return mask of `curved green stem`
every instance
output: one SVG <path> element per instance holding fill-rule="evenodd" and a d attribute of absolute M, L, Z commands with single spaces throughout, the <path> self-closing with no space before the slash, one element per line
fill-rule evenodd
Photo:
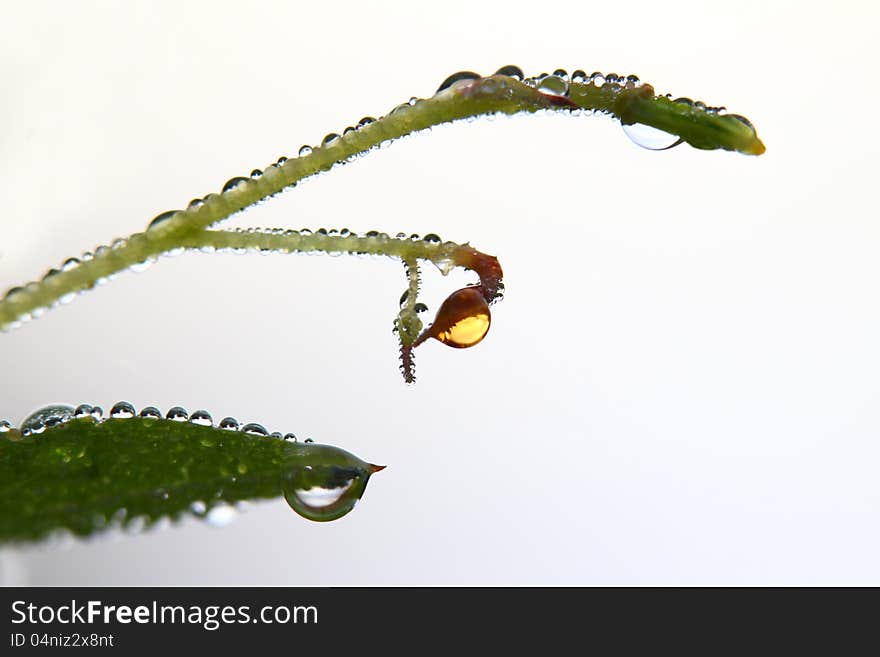
<path fill-rule="evenodd" d="M 470 73 L 459 73 L 446 80 L 432 97 L 404 103 L 379 120 L 366 118 L 339 134 L 328 134 L 319 146 L 302 148 L 298 157 L 280 160 L 262 171 L 229 180 L 220 192 L 192 202 L 186 210 L 165 212 L 152 221 L 146 231 L 66 262 L 60 271 L 52 269 L 41 281 L 11 289 L 0 303 L 0 329 L 13 326 L 98 284 L 118 272 L 152 260 L 163 254 L 186 248 L 268 249 L 289 252 L 338 252 L 388 255 L 405 261 L 431 260 L 445 272 L 457 265 L 469 268 L 479 273 L 481 290 L 489 303 L 501 295 L 501 270 L 497 260 L 465 245 L 388 237 L 383 234 L 352 235 L 306 234 L 293 231 L 212 231 L 207 228 L 258 202 L 291 187 L 302 180 L 365 153 L 383 143 L 440 124 L 482 115 L 545 111 L 598 111 L 617 117 L 624 125 L 641 124 L 667 133 L 699 149 L 723 149 L 758 155 L 765 150 L 752 125 L 744 118 L 701 103 L 655 95 L 653 88 L 635 78 L 576 72 L 570 78 L 562 71 L 525 80 L 517 67 L 505 67 L 494 75 L 483 77 Z"/>

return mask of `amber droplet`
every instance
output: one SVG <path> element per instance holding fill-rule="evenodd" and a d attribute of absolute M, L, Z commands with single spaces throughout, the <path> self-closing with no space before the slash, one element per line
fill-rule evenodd
<path fill-rule="evenodd" d="M 475 345 L 483 339 L 490 328 L 491 318 L 489 307 L 479 287 L 466 287 L 452 293 L 439 308 L 434 322 L 419 338 L 415 344 L 419 344 L 430 336 L 449 346 L 456 348 L 467 348 Z"/>

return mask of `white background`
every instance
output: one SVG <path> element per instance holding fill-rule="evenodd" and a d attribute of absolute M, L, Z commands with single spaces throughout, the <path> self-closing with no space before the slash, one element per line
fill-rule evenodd
<path fill-rule="evenodd" d="M 313 437 L 390 467 L 374 477 L 358 509 L 338 522 L 317 525 L 298 518 L 281 500 L 254 505 L 223 530 L 195 521 L 143 534 L 3 550 L 2 582 L 45 584 L 880 584 L 880 346 L 880 230 L 877 219 L 877 6 L 866 2 L 403 3 L 4 2 L 0 24 L 0 194 L 0 288 L 21 284 L 70 257 L 141 229 L 153 217 L 351 124 L 367 113 L 378 116 L 413 95 L 429 96 L 444 77 L 462 68 L 487 73 L 512 62 L 532 74 L 563 67 L 637 74 L 658 90 L 723 105 L 752 119 L 769 150 L 762 158 L 681 148 L 658 154 L 635 147 L 610 119 L 540 116 L 446 126 L 373 153 L 243 214 L 234 224 L 436 233 L 501 257 L 508 295 L 494 310 L 492 332 L 477 348 L 457 352 L 434 342 L 418 350 L 418 385 L 406 387 L 398 375 L 392 323 L 405 282 L 400 265 L 387 259 L 189 254 L 117 280 L 11 333 L 0 335 L 0 416 L 17 421 L 48 402 L 184 406 Z M 426 268 L 426 302 L 433 308 L 468 277 L 445 278 Z"/>

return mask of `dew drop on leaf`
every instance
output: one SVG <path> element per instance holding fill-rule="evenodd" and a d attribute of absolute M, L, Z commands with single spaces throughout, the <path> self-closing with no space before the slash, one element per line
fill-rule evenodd
<path fill-rule="evenodd" d="M 161 411 L 157 407 L 149 406 L 142 409 L 139 414 L 140 418 L 153 419 L 162 419 Z"/>
<path fill-rule="evenodd" d="M 188 420 L 188 415 L 187 411 L 183 408 L 179 406 L 175 406 L 168 410 L 166 414 L 166 419 L 173 421 L 183 422 Z"/>
<path fill-rule="evenodd" d="M 75 410 L 72 406 L 57 404 L 46 406 L 30 414 L 22 423 L 20 429 L 23 435 L 39 434 L 48 429 L 64 424 L 74 417 Z"/>
<path fill-rule="evenodd" d="M 282 482 L 284 497 L 291 508 L 299 515 L 309 520 L 321 522 L 336 520 L 350 512 L 355 506 L 363 494 L 370 476 L 377 469 L 374 465 L 370 471 L 350 466 L 329 465 L 315 465 L 297 466 L 285 473 Z"/>
<path fill-rule="evenodd" d="M 117 419 L 126 419 L 134 417 L 135 413 L 135 408 L 131 403 L 124 401 L 119 401 L 111 409 L 110 414 L 110 418 Z"/>
<path fill-rule="evenodd" d="M 189 419 L 190 423 L 202 426 L 206 426 L 210 427 L 213 426 L 213 422 L 212 417 L 207 411 L 203 410 L 198 410 L 193 412 Z"/>
<path fill-rule="evenodd" d="M 647 125 L 635 123 L 637 124 L 623 125 L 623 129 L 625 133 L 630 139 L 634 143 L 643 148 L 656 151 L 669 149 L 683 142 L 678 136 Z"/>

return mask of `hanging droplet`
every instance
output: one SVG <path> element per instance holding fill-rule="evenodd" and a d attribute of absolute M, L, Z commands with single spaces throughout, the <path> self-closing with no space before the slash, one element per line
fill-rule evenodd
<path fill-rule="evenodd" d="M 490 328 L 491 316 L 488 304 L 478 287 L 466 287 L 452 293 L 439 308 L 433 323 L 416 341 L 416 346 L 428 338 L 432 337 L 454 348 L 467 348 L 475 345 L 483 339 Z"/>
<path fill-rule="evenodd" d="M 222 189 L 222 193 L 226 193 L 231 191 L 248 182 L 248 178 L 243 177 L 239 177 L 230 178 L 224 185 Z"/>
<path fill-rule="evenodd" d="M 139 414 L 139 417 L 147 419 L 162 419 L 162 415 L 160 410 L 153 406 L 149 406 L 142 409 Z"/>
<path fill-rule="evenodd" d="M 46 406 L 30 414 L 21 424 L 20 429 L 22 435 L 27 436 L 33 434 L 39 434 L 49 429 L 63 424 L 74 418 L 75 409 L 72 406 L 60 404 Z"/>
<path fill-rule="evenodd" d="M 207 509 L 207 506 L 204 501 L 194 501 L 190 506 L 190 511 L 197 515 L 204 515 Z"/>
<path fill-rule="evenodd" d="M 235 418 L 231 417 L 224 417 L 219 424 L 219 428 L 225 430 L 238 431 L 240 427 L 239 422 Z"/>
<path fill-rule="evenodd" d="M 217 505 L 210 509 L 204 517 L 206 522 L 210 525 L 218 528 L 227 526 L 234 520 L 237 515 L 236 509 L 231 505 L 223 503 Z"/>
<path fill-rule="evenodd" d="M 435 93 L 438 93 L 450 87 L 458 81 L 478 79 L 482 76 L 478 74 L 470 71 L 461 71 L 451 75 L 444 80 L 437 89 Z"/>
<path fill-rule="evenodd" d="M 634 143 L 643 148 L 656 151 L 669 149 L 681 143 L 682 139 L 675 135 L 644 124 L 638 124 L 624 125 L 622 126 L 625 133 Z"/>
<path fill-rule="evenodd" d="M 135 408 L 131 403 L 124 401 L 119 401 L 111 407 L 110 418 L 117 419 L 126 419 L 134 417 L 135 413 Z"/>
<path fill-rule="evenodd" d="M 213 422 L 212 417 L 207 411 L 203 410 L 198 410 L 193 412 L 189 419 L 191 423 L 202 426 L 213 426 Z"/>
<path fill-rule="evenodd" d="M 263 426 L 257 423 L 248 423 L 241 427 L 241 432 L 253 435 L 267 436 L 268 432 Z"/>
<path fill-rule="evenodd" d="M 537 82 L 537 90 L 545 94 L 560 96 L 564 96 L 568 94 L 569 86 L 567 79 L 557 76 L 555 74 L 540 78 Z"/>
<path fill-rule="evenodd" d="M 174 406 L 168 410 L 165 417 L 169 420 L 174 421 L 180 422 L 184 422 L 188 420 L 188 412 L 183 408 L 179 406 Z"/>
<path fill-rule="evenodd" d="M 371 474 L 381 468 L 372 465 L 370 470 L 336 465 L 307 465 L 293 468 L 283 476 L 282 485 L 284 496 L 290 507 L 299 515 L 309 520 L 321 522 L 331 521 L 341 518 L 352 510 L 363 495 Z"/>
<path fill-rule="evenodd" d="M 312 147 L 309 145 L 304 145 L 302 146 L 301 146 L 298 152 L 298 156 L 302 157 L 310 155 L 313 151 Z"/>
<path fill-rule="evenodd" d="M 149 224 L 147 230 L 152 230 L 163 224 L 169 220 L 177 214 L 178 214 L 179 210 L 170 210 L 157 215 Z"/>

